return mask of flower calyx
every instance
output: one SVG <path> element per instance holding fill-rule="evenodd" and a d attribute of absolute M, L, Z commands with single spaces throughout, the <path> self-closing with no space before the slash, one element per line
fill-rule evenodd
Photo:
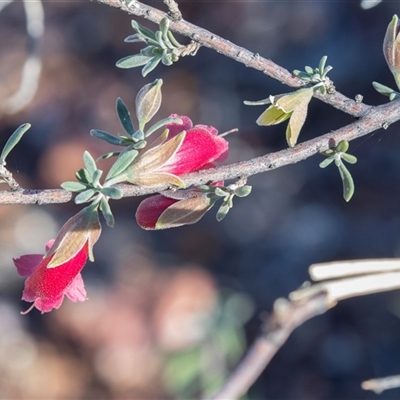
<path fill-rule="evenodd" d="M 355 188 L 353 179 L 349 171 L 345 165 L 343 161 L 346 161 L 347 163 L 354 164 L 357 162 L 357 158 L 352 155 L 347 153 L 349 146 L 348 141 L 343 140 L 338 143 L 338 145 L 321 153 L 323 155 L 327 157 L 326 159 L 319 164 L 320 168 L 324 168 L 334 162 L 337 167 L 339 171 L 342 182 L 343 188 L 343 198 L 348 202 L 352 197 L 354 193 Z"/>

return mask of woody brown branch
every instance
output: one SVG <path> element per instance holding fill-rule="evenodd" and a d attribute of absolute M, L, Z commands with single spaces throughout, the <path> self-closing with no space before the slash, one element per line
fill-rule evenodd
<path fill-rule="evenodd" d="M 180 177 L 187 186 L 204 184 L 212 181 L 227 180 L 245 176 L 247 177 L 299 162 L 335 146 L 342 140 L 351 141 L 400 120 L 400 99 L 392 102 L 375 107 L 368 107 L 368 112 L 360 119 L 344 127 L 313 139 L 299 144 L 295 147 L 286 149 L 249 160 L 189 174 Z M 0 204 L 33 204 L 38 203 L 42 204 L 61 203 L 71 201 L 72 194 L 62 189 L 38 190 L 32 191 L 23 189 L 14 192 L 0 191 Z M 149 188 L 126 184 L 117 185 L 123 192 L 123 197 L 141 196 L 160 192 L 170 187 L 163 185 Z"/>
<path fill-rule="evenodd" d="M 169 28 L 173 31 L 185 36 L 189 37 L 203 46 L 210 48 L 225 56 L 233 59 L 251 68 L 258 70 L 288 86 L 296 88 L 304 86 L 304 82 L 293 75 L 288 71 L 270 60 L 264 58 L 258 54 L 250 51 L 206 30 L 181 19 L 178 21 L 171 21 Z M 122 0 L 96 0 L 99 2 L 114 7 L 143 18 L 158 24 L 164 18 L 169 16 L 167 14 L 155 8 L 135 0 L 131 2 L 129 6 Z M 359 117 L 365 114 L 368 110 L 369 106 L 349 98 L 338 92 L 326 95 L 317 92 L 314 96 L 326 103 L 338 109 L 355 117 Z"/>

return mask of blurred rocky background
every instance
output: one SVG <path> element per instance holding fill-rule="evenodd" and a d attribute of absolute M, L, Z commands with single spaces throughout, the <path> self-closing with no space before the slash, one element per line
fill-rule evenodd
<path fill-rule="evenodd" d="M 95 249 L 96 263 L 89 263 L 83 272 L 90 301 L 74 304 L 66 300 L 60 309 L 41 316 L 36 310 L 23 317 L 18 313 L 29 306 L 20 300 L 24 280 L 17 275 L 11 259 L 22 254 L 43 252 L 46 241 L 54 236 L 62 224 L 80 208 L 72 204 L 45 206 L 0 206 L 0 399 L 186 399 L 203 397 L 222 381 L 258 333 L 261 324 L 276 298 L 287 295 L 308 279 L 307 268 L 311 263 L 347 259 L 400 257 L 400 138 L 398 124 L 350 143 L 350 152 L 360 160 L 351 169 L 357 189 L 349 204 L 343 200 L 340 178 L 336 168 L 319 169 L 318 164 L 324 158 L 316 156 L 304 162 L 250 178 L 252 196 L 238 200 L 224 222 L 216 223 L 214 209 L 196 225 L 152 233 L 137 228 L 134 216 L 140 198 L 128 198 L 113 204 L 117 227 L 105 229 Z M 230 135 L 230 163 L 286 148 L 285 126 L 259 127 L 254 122 L 265 108 L 243 106 L 243 100 L 256 100 L 291 90 L 257 71 L 252 70 L 203 47 L 196 57 L 186 57 L 171 67 L 159 66 L 144 79 L 139 69 L 121 70 L 115 67 L 116 60 L 139 51 L 142 45 L 122 42 L 132 32 L 129 14 L 90 1 L 66 1 L 44 2 L 46 28 L 41 49 L 43 68 L 36 97 L 22 112 L 11 115 L 2 111 L 6 100 L 18 89 L 27 41 L 22 1 L 15 0 L 0 13 L 0 146 L 21 123 L 30 122 L 32 127 L 8 158 L 8 166 L 24 188 L 52 188 L 74 178 L 74 172 L 82 167 L 82 153 L 86 148 L 96 157 L 107 150 L 103 143 L 90 137 L 92 127 L 116 133 L 121 131 L 115 112 L 115 99 L 120 96 L 132 111 L 136 94 L 143 85 L 162 77 L 164 102 L 157 116 L 161 119 L 172 113 L 190 116 L 194 123 L 212 125 L 222 132 L 238 127 L 240 132 Z M 385 1 L 370 10 L 361 10 L 359 1 L 239 1 L 179 1 L 184 18 L 278 63 L 289 70 L 317 65 L 323 54 L 334 68 L 329 75 L 339 91 L 352 98 L 361 93 L 366 103 L 376 105 L 388 101 L 372 89 L 372 81 L 396 87 L 382 54 L 383 37 L 393 14 L 399 12 L 398 2 Z M 376 399 L 378 395 L 360 390 L 361 380 L 400 373 L 400 293 L 393 292 L 344 301 L 325 315 L 315 318 L 296 330 L 247 395 L 248 399 L 297 399 L 312 400 Z M 299 142 L 310 139 L 350 123 L 353 118 L 313 99 Z M 379 399 L 398 399 L 400 389 L 386 392 Z M 155 30 L 155 25 L 139 19 L 139 22 Z M 150 4 L 165 10 L 161 0 Z"/>

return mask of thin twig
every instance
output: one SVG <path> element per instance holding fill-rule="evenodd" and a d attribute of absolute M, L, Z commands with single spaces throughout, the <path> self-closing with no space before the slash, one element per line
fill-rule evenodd
<path fill-rule="evenodd" d="M 2 166 L 0 163 L 0 179 L 4 181 L 4 183 L 8 183 L 7 184 L 13 192 L 14 191 L 18 190 L 20 187 L 17 181 L 13 178 L 12 173 L 5 168 L 5 162 Z"/>
<path fill-rule="evenodd" d="M 300 144 L 296 146 L 249 160 L 188 174 L 181 177 L 186 186 L 205 184 L 209 182 L 233 179 L 243 176 L 250 176 L 272 170 L 304 160 L 318 153 L 325 151 L 329 148 L 334 146 L 342 140 L 350 141 L 379 129 L 386 123 L 390 125 L 400 119 L 400 99 L 377 107 L 370 107 L 368 114 L 359 120 L 344 127 Z M 29 191 L 20 191 L 13 193 L 5 191 L 0 191 L 0 204 L 26 204 L 39 203 L 44 204 L 68 202 L 72 197 L 70 193 L 63 190 L 50 189 L 50 190 Z M 157 193 L 170 188 L 166 185 L 161 185 L 149 188 L 126 184 L 117 185 L 123 192 L 124 197 L 140 196 Z M 57 194 L 53 201 L 51 194 Z"/>
<path fill-rule="evenodd" d="M 288 86 L 297 88 L 305 85 L 302 80 L 294 76 L 290 72 L 271 61 L 260 56 L 221 37 L 186 21 L 182 19 L 179 21 L 172 21 L 170 25 L 171 30 L 188 37 L 199 43 L 203 46 L 210 48 L 225 56 L 233 59 L 247 66 L 260 71 Z M 129 13 L 149 20 L 157 24 L 165 17 L 169 17 L 165 13 L 155 8 L 137 1 L 131 2 L 129 6 L 124 0 L 96 0 L 99 2 L 122 10 Z M 355 117 L 359 117 L 365 114 L 368 110 L 369 106 L 349 98 L 338 92 L 333 94 L 323 95 L 317 92 L 314 96 L 332 106 Z"/>
<path fill-rule="evenodd" d="M 163 2 L 167 5 L 169 9 L 169 13 L 173 21 L 178 21 L 182 19 L 182 15 L 179 9 L 179 7 L 175 0 L 163 0 Z"/>
<path fill-rule="evenodd" d="M 322 314 L 329 309 L 335 306 L 337 302 L 347 298 L 396 289 L 400 289 L 400 272 L 388 273 L 364 275 L 359 277 L 328 281 L 321 283 L 292 292 L 289 296 L 290 301 L 283 299 L 276 300 L 273 313 L 264 326 L 264 331 L 254 343 L 220 390 L 211 399 L 220 400 L 226 399 L 233 400 L 237 399 L 247 392 L 250 387 L 260 375 L 276 353 L 280 349 L 294 329 L 312 317 Z M 370 260 L 360 261 L 359 265 L 362 270 L 363 261 L 368 271 Z"/>

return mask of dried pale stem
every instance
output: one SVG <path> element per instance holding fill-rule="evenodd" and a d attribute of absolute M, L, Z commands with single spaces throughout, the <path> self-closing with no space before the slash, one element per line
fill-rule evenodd
<path fill-rule="evenodd" d="M 28 55 L 23 66 L 21 83 L 18 91 L 9 98 L 3 107 L 3 111 L 8 114 L 13 114 L 21 110 L 29 104 L 33 98 L 37 90 L 42 66 L 41 59 L 39 53 L 42 38 L 44 31 L 44 12 L 41 0 L 29 1 L 31 0 L 24 0 L 24 5 L 26 17 L 26 27 L 29 41 L 28 42 Z"/>
<path fill-rule="evenodd" d="M 400 387 L 400 375 L 393 375 L 395 376 L 390 376 L 382 378 L 377 379 L 373 379 L 362 382 L 361 387 L 365 390 L 369 390 L 373 391 L 377 394 L 381 394 L 383 391 Z"/>
<path fill-rule="evenodd" d="M 348 298 L 400 288 L 400 272 L 395 272 L 368 274 L 371 260 L 358 261 L 359 271 L 362 276 L 323 282 L 294 292 L 289 295 L 290 301 L 283 299 L 276 300 L 273 313 L 264 326 L 264 331 L 254 343 L 220 390 L 211 398 L 214 400 L 230 399 L 234 400 L 245 394 L 287 339 L 293 330 L 309 319 L 323 313 L 336 305 L 338 301 Z M 379 383 L 382 391 L 395 385 L 394 381 L 384 382 L 369 381 L 363 383 L 363 389 L 377 388 Z M 395 381 L 398 386 L 400 380 Z"/>

